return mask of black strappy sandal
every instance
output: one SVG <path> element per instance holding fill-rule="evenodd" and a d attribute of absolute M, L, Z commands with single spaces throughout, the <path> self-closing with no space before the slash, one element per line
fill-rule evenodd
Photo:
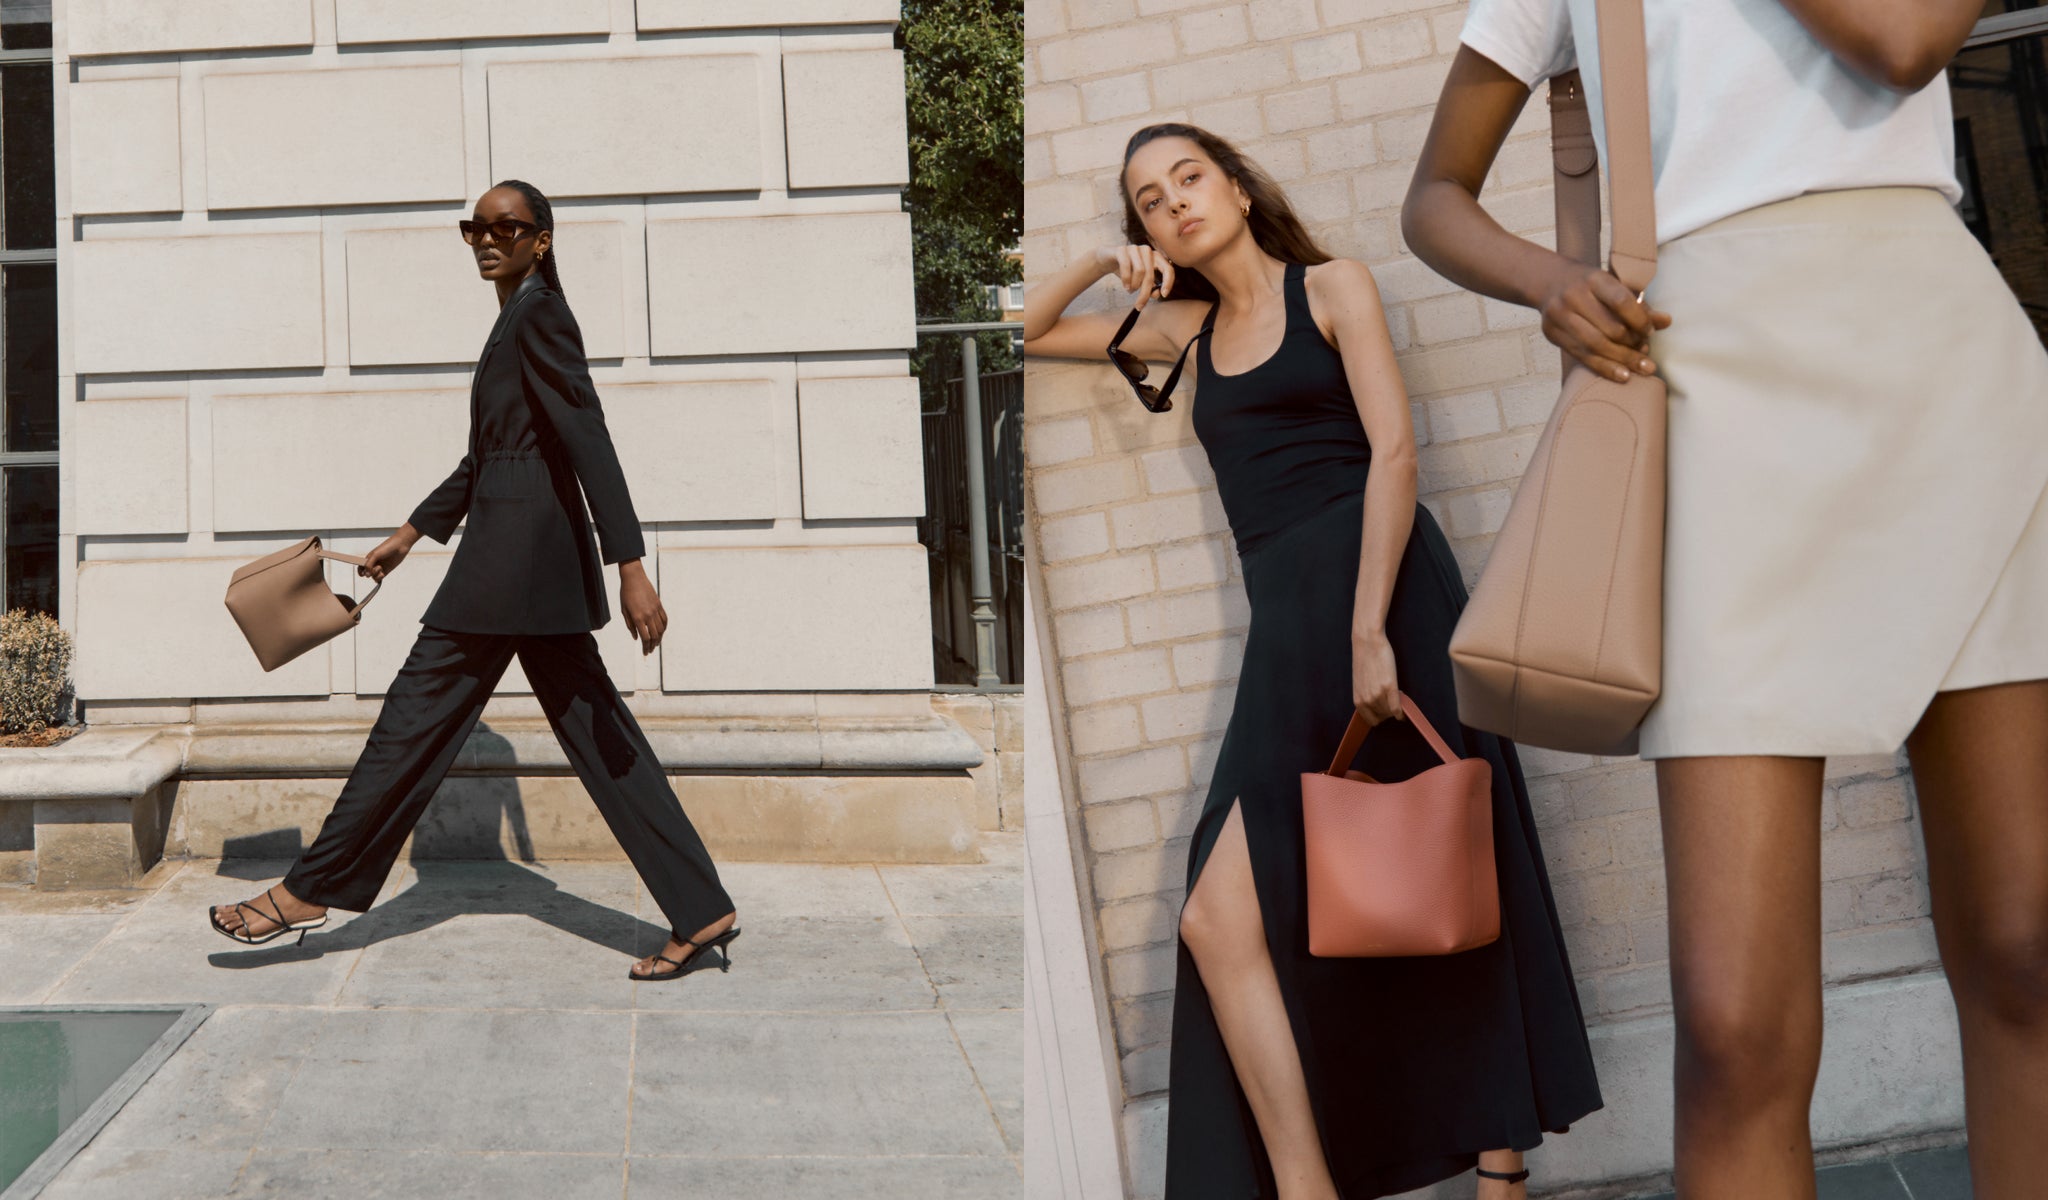
<path fill-rule="evenodd" d="M 327 920 L 327 914 L 323 912 L 319 917 L 297 923 L 286 921 L 277 902 L 267 889 L 258 899 L 269 900 L 272 911 L 267 914 L 256 908 L 253 902 L 239 902 L 230 907 L 238 911 L 245 910 L 242 932 L 231 930 L 222 924 L 218 916 L 219 906 L 210 906 L 208 911 L 209 923 L 217 932 L 243 945 L 259 945 L 294 931 L 299 932 L 298 944 L 303 944 L 305 932 L 323 926 Z M 249 912 L 276 923 L 277 928 L 263 935 L 247 935 Z"/>
<path fill-rule="evenodd" d="M 1507 1173 L 1497 1172 L 1482 1168 L 1475 1168 L 1478 1177 L 1506 1182 L 1510 1184 L 1526 1181 L 1530 1176 L 1530 1171 L 1526 1168 Z"/>
<path fill-rule="evenodd" d="M 709 961 L 697 967 L 692 965 L 701 956 L 715 949 L 718 953 L 717 966 L 721 972 L 728 971 L 731 963 L 728 946 L 742 932 L 736 924 L 699 945 L 691 939 L 676 937 L 672 939 L 684 945 L 695 947 L 680 962 L 657 953 L 654 957 L 657 961 L 668 964 L 675 969 L 658 973 L 638 974 L 629 966 L 628 977 L 636 981 L 647 982 L 671 980 L 710 966 Z"/>

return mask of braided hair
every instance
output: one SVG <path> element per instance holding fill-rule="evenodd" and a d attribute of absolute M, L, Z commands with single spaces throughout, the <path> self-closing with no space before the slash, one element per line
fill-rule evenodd
<path fill-rule="evenodd" d="M 499 182 L 495 187 L 515 189 L 523 196 L 539 229 L 552 232 L 554 228 L 551 203 L 535 186 L 522 180 L 508 179 Z M 545 282 L 566 299 L 558 273 L 558 253 L 549 253 L 539 258 L 539 268 Z M 551 242 L 550 251 L 555 249 Z"/>

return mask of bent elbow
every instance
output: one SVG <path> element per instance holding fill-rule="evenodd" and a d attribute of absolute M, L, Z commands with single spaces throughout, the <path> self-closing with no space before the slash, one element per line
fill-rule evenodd
<path fill-rule="evenodd" d="M 1905 39 L 1895 39 L 1872 50 L 1864 67 L 1865 74 L 1884 87 L 1905 94 L 1917 92 L 1945 74 L 1949 59 L 1940 53 L 1940 48 L 1919 44 L 1905 44 Z"/>

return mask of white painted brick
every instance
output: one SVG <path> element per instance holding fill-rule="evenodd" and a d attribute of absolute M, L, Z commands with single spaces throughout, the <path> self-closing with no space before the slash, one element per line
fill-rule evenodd
<path fill-rule="evenodd" d="M 1055 637 L 1062 660 L 1069 660 L 1086 655 L 1119 648 L 1127 644 L 1124 629 L 1124 618 L 1120 607 L 1108 606 L 1091 609 L 1059 613 L 1053 617 Z"/>
<path fill-rule="evenodd" d="M 1070 127 L 1081 122 L 1079 91 L 1073 84 L 1046 84 L 1035 88 L 1027 89 L 1023 97 L 1025 126 L 1036 135 Z"/>
<path fill-rule="evenodd" d="M 1088 512 L 1065 517 L 1050 518 L 1041 522 L 1035 538 L 1042 560 L 1051 563 L 1108 553 L 1111 547 L 1106 514 L 1099 512 Z"/>
<path fill-rule="evenodd" d="M 1463 493 L 1451 497 L 1445 502 L 1447 535 L 1456 538 L 1485 536 L 1497 533 L 1503 524 L 1512 499 L 1512 490 L 1504 488 L 1491 488 L 1478 491 Z"/>
<path fill-rule="evenodd" d="M 1178 905 L 1166 897 L 1155 895 L 1126 901 L 1104 907 L 1100 919 L 1104 945 L 1111 949 L 1126 949 L 1162 942 L 1175 936 Z M 1120 1020 L 1117 1027 L 1120 1041 L 1129 1035 L 1138 1038 L 1132 1045 L 1140 1045 L 1150 1042 L 1164 1044 L 1163 1037 L 1151 1036 L 1150 1022 Z M 1145 805 L 1149 812 L 1150 802 L 1137 802 Z M 1132 1005 L 1124 1004 L 1119 1009 L 1128 1009 Z"/>
<path fill-rule="evenodd" d="M 1084 415 L 1059 419 L 1029 422 L 1024 429 L 1024 446 L 1027 459 L 1033 468 L 1042 468 L 1093 455 L 1095 451 L 1090 418 Z"/>
<path fill-rule="evenodd" d="M 1113 123 L 1099 126 L 1091 126 L 1054 133 L 1051 140 L 1054 169 L 1061 174 L 1066 175 L 1121 167 L 1124 146 L 1135 129 L 1125 123 Z"/>
<path fill-rule="evenodd" d="M 1244 9 L 1240 4 L 1181 16 L 1176 23 L 1183 53 L 1191 57 L 1247 42 L 1250 36 Z"/>
<path fill-rule="evenodd" d="M 1310 127 L 1326 127 L 1334 118 L 1334 106 L 1329 88 L 1325 84 L 1288 92 L 1270 94 L 1264 98 L 1264 123 L 1267 132 L 1282 133 Z"/>
<path fill-rule="evenodd" d="M 1232 693 L 1229 688 L 1178 692 L 1145 700 L 1141 706 L 1146 739 L 1157 742 L 1221 730 L 1229 721 Z"/>
<path fill-rule="evenodd" d="M 1134 0 L 1065 0 L 1065 10 L 1068 28 L 1084 29 L 1116 24 L 1136 17 Z"/>
<path fill-rule="evenodd" d="M 1048 602 L 1054 611 L 1088 607 L 1125 599 L 1150 592 L 1156 584 L 1149 555 L 1140 553 L 1045 569 L 1045 584 Z"/>
<path fill-rule="evenodd" d="M 1082 810 L 1090 850 L 1101 853 L 1157 843 L 1158 829 L 1152 805 L 1143 799 L 1116 804 L 1092 805 Z"/>
<path fill-rule="evenodd" d="M 1420 150 L 1426 139 L 1433 115 L 1433 111 L 1383 117 L 1372 124 L 1384 159 L 1411 162 L 1419 157 Z"/>
<path fill-rule="evenodd" d="M 1540 381 L 1535 383 L 1519 384 L 1501 388 L 1500 399 L 1506 427 L 1512 429 L 1544 425 L 1554 409 L 1560 392 L 1555 382 Z"/>
<path fill-rule="evenodd" d="M 1177 644 L 1172 649 L 1174 670 L 1177 680 L 1184 686 L 1216 683 L 1237 678 L 1243 656 L 1244 640 L 1241 636 L 1228 636 Z"/>
<path fill-rule="evenodd" d="M 1219 495 L 1213 491 L 1203 491 L 1190 496 L 1180 496 L 1122 505 L 1111 511 L 1112 528 L 1118 548 L 1146 546 L 1218 532 L 1229 528 Z"/>
<path fill-rule="evenodd" d="M 1177 949 L 1173 945 L 1125 952 L 1109 956 L 1105 962 L 1111 995 L 1121 998 L 1166 991 L 1173 987 L 1177 965 Z"/>
<path fill-rule="evenodd" d="M 1408 393 L 1414 396 L 1486 386 L 1517 378 L 1527 373 L 1522 345 L 1516 340 L 1496 337 L 1452 347 L 1409 354 L 1400 359 L 1399 364 Z"/>
<path fill-rule="evenodd" d="M 179 131 L 179 81 L 175 76 L 72 83 L 65 89 L 70 109 L 69 125 L 72 210 L 77 213 L 173 212 L 182 209 L 182 174 Z"/>
<path fill-rule="evenodd" d="M 1535 309 L 1525 306 L 1497 300 L 1490 297 L 1481 297 L 1480 301 L 1485 318 L 1486 326 L 1489 331 L 1537 328 L 1541 322 L 1541 314 Z"/>
<path fill-rule="evenodd" d="M 1432 40 L 1438 54 L 1453 55 L 1461 43 L 1461 34 L 1466 12 L 1461 8 L 1456 10 L 1433 15 L 1430 19 Z M 1531 105 L 1530 108 L 1541 108 L 1543 105 Z"/>
<path fill-rule="evenodd" d="M 1404 67 L 1363 73 L 1337 81 L 1337 98 L 1341 117 L 1346 120 L 1370 119 L 1393 113 L 1425 107 L 1435 103 L 1447 72 L 1447 61 L 1430 60 Z"/>
<path fill-rule="evenodd" d="M 1117 119 L 1146 111 L 1151 104 L 1146 74 L 1139 72 L 1092 81 L 1081 85 L 1080 92 L 1084 115 L 1089 122 L 1096 122 Z"/>
<path fill-rule="evenodd" d="M 783 53 L 782 69 L 788 184 L 791 189 L 827 187 L 899 186 L 909 182 L 903 54 L 897 50 L 873 49 Z"/>
<path fill-rule="evenodd" d="M 1320 24 L 1314 0 L 1249 0 L 1248 6 L 1254 37 L 1262 41 L 1296 36 L 1314 31 Z"/>
<path fill-rule="evenodd" d="M 1194 541 L 1163 545 L 1155 549 L 1154 556 L 1160 590 L 1173 591 L 1189 587 L 1219 584 L 1229 577 L 1231 557 L 1228 541 L 1222 538 L 1207 538 Z"/>
<path fill-rule="evenodd" d="M 1323 16 L 1328 25 L 1345 24 L 1374 20 L 1438 6 L 1443 0 L 1323 0 Z"/>
<path fill-rule="evenodd" d="M 1037 57 L 1042 78 L 1051 82 L 1094 76 L 1175 59 L 1178 54 L 1171 23 L 1166 20 L 1152 20 L 1073 35 L 1038 47 Z"/>
<path fill-rule="evenodd" d="M 1458 341 L 1480 335 L 1485 329 L 1477 300 L 1468 292 L 1416 302 L 1411 309 L 1418 341 L 1425 345 Z"/>
<path fill-rule="evenodd" d="M 1499 432 L 1502 426 L 1497 401 L 1491 390 L 1433 398 L 1426 402 L 1433 438 L 1438 442 L 1452 442 Z"/>
<path fill-rule="evenodd" d="M 1077 776 L 1084 804 L 1094 804 L 1149 795 L 1187 786 L 1185 757 L 1178 747 L 1153 748 L 1109 758 L 1083 760 L 1077 766 Z"/>
<path fill-rule="evenodd" d="M 1138 644 L 1184 637 L 1214 634 L 1245 627 L 1250 617 L 1249 603 L 1241 586 L 1226 586 L 1192 593 L 1137 600 L 1128 606 L 1128 619 L 1132 640 Z"/>
<path fill-rule="evenodd" d="M 1390 215 L 1396 214 L 1405 201 L 1413 176 L 1413 165 L 1401 162 L 1391 162 L 1358 170 L 1352 177 L 1358 212 L 1388 211 Z"/>
<path fill-rule="evenodd" d="M 1035 473 L 1034 492 L 1040 513 L 1056 513 L 1124 500 L 1137 494 L 1138 487 L 1135 468 L 1129 458 L 1121 457 Z"/>
<path fill-rule="evenodd" d="M 1145 453 L 1140 459 L 1147 491 L 1156 494 L 1178 492 L 1215 487 L 1215 478 L 1205 450 L 1200 445 L 1188 445 Z"/>
<path fill-rule="evenodd" d="M 1074 711 L 1068 715 L 1068 730 L 1072 753 L 1078 756 L 1089 756 L 1135 749 L 1143 742 L 1138 710 L 1134 705 L 1095 706 Z"/>
<path fill-rule="evenodd" d="M 1425 19 L 1417 18 L 1373 26 L 1362 31 L 1360 35 L 1365 61 L 1370 67 L 1379 68 L 1410 62 L 1430 56 L 1434 49 L 1429 24 Z"/>
<path fill-rule="evenodd" d="M 1291 46 L 1296 77 L 1303 80 L 1323 78 L 1355 72 L 1360 69 L 1360 57 L 1356 35 L 1346 31 L 1296 41 Z"/>
<path fill-rule="evenodd" d="M 1306 141 L 1310 169 L 1317 173 L 1354 169 L 1371 165 L 1377 161 L 1378 153 L 1371 124 L 1349 123 L 1327 129 L 1310 131 Z"/>
<path fill-rule="evenodd" d="M 1258 96 L 1245 96 L 1199 105 L 1192 112 L 1192 120 L 1197 126 L 1238 142 L 1243 150 L 1263 134 L 1263 109 Z M 1253 157 L 1276 180 L 1286 180 L 1285 164 L 1276 164 L 1263 152 Z"/>
<path fill-rule="evenodd" d="M 1262 92 L 1285 82 L 1292 74 L 1284 47 L 1259 47 L 1233 53 L 1160 67 L 1153 72 L 1154 101 L 1157 106 L 1164 108 L 1253 92 Z"/>

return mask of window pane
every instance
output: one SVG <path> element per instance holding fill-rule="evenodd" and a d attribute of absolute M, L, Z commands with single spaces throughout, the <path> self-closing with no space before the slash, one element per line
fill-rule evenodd
<path fill-rule="evenodd" d="M 4 348 L 4 359 L 0 359 L 0 382 L 4 382 L 4 440 L 0 448 L 10 451 L 57 451 L 56 268 L 53 263 L 19 263 L 0 266 L 0 348 Z"/>
<path fill-rule="evenodd" d="M 4 186 L 4 195 L 0 195 L 0 223 L 4 223 L 4 246 L 9 249 L 53 248 L 55 244 L 54 175 L 52 108 L 52 65 L 47 62 L 22 62 L 0 65 L 0 186 Z"/>
<path fill-rule="evenodd" d="M 2045 0 L 1986 0 L 1981 16 L 1987 17 L 2004 13 L 2041 7 Z"/>
<path fill-rule="evenodd" d="M 0 49 L 48 48 L 52 47 L 49 3 L 18 3 L 13 0 L 5 0 L 0 5 Z"/>
<path fill-rule="evenodd" d="M 4 507 L 5 608 L 25 607 L 57 615 L 57 520 L 58 468 L 52 465 L 6 467 L 0 470 L 0 507 Z"/>
<path fill-rule="evenodd" d="M 1966 191 L 1959 213 L 1988 251 L 2048 344 L 2048 54 L 2048 37 L 2032 36 L 1966 50 L 1950 65 L 1949 76 L 1955 112 L 1957 174 Z"/>

